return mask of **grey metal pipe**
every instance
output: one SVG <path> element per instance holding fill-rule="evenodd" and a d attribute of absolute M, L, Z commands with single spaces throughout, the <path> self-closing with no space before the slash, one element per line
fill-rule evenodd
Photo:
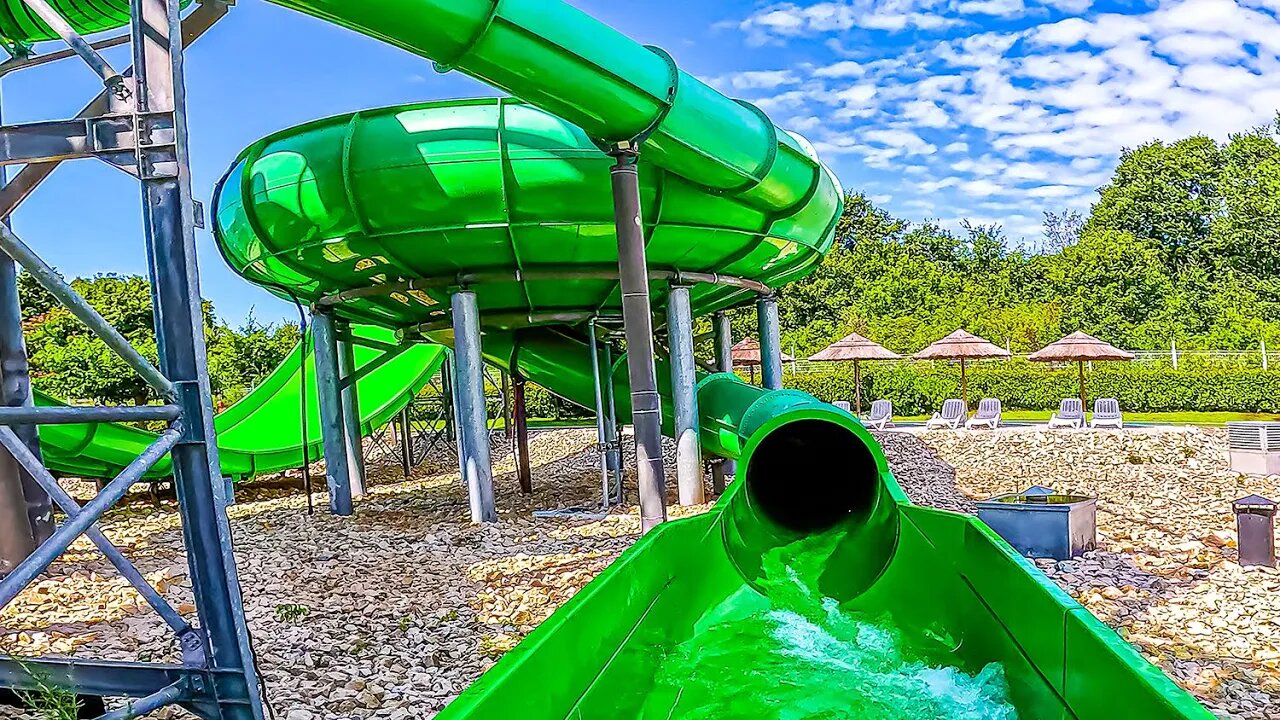
<path fill-rule="evenodd" d="M 59 527 L 52 536 L 0 582 L 0 609 L 6 606 L 58 557 L 62 555 L 73 542 L 99 519 L 106 511 L 120 500 L 137 480 L 176 445 L 181 436 L 179 429 L 171 428 L 164 432 L 140 455 L 109 483 L 75 516 Z"/>
<path fill-rule="evenodd" d="M 400 410 L 398 417 L 399 431 L 399 446 L 401 458 L 402 471 L 405 478 L 408 479 L 411 473 L 413 460 L 411 418 L 412 401 Z"/>
<path fill-rule="evenodd" d="M 677 484 L 680 504 L 693 505 L 705 502 L 701 453 L 699 438 L 697 398 L 695 388 L 697 382 L 691 307 L 689 286 L 672 286 L 668 292 L 667 321 L 669 344 L 676 447 Z"/>
<path fill-rule="evenodd" d="M 162 708 L 175 704 L 189 697 L 190 693 L 186 689 L 186 680 L 182 680 L 144 697 L 130 701 L 123 707 L 99 716 L 96 720 L 133 720 L 144 716 Z"/>
<path fill-rule="evenodd" d="M 528 432 L 527 409 L 525 391 L 526 380 L 517 373 L 512 373 L 514 438 L 517 464 L 517 477 L 522 492 L 527 495 L 532 494 L 532 482 Z"/>
<path fill-rule="evenodd" d="M 180 634 L 191 630 L 190 626 L 150 584 L 129 560 L 110 541 L 95 523 L 87 528 L 85 534 L 130 584 L 171 628 Z M 64 489 L 12 429 L 7 427 L 0 427 L 0 442 L 20 465 L 31 474 L 33 478 L 70 519 L 74 520 L 84 510 Z"/>
<path fill-rule="evenodd" d="M 325 461 L 325 472 L 331 512 L 336 515 L 349 517 L 353 512 L 351 481 L 351 470 L 347 448 L 347 437 L 343 415 L 338 364 L 338 349 L 334 319 L 331 313 L 317 309 L 313 314 L 311 324 L 315 351 L 316 383 Z"/>
<path fill-rule="evenodd" d="M 597 450 L 600 468 L 602 495 L 602 508 L 608 508 L 611 504 L 611 479 L 608 463 L 608 458 L 606 422 L 606 412 L 603 394 L 603 384 L 602 379 L 595 320 L 593 318 L 589 327 L 590 347 L 597 434 Z"/>
<path fill-rule="evenodd" d="M 12 425 L 33 424 L 38 425 L 154 421 L 174 421 L 181 415 L 181 409 L 177 405 L 167 404 L 162 405 L 128 406 L 94 406 L 78 407 L 74 406 L 0 407 L 0 425 Z"/>
<path fill-rule="evenodd" d="M 103 81 L 110 88 L 118 88 L 122 82 L 122 77 L 96 49 L 80 36 L 62 16 L 44 0 L 22 0 L 25 4 L 61 38 L 75 54 L 79 56 Z"/>
<path fill-rule="evenodd" d="M 97 335 L 152 387 L 166 398 L 175 398 L 175 390 L 172 382 L 144 357 L 51 267 L 44 262 L 31 248 L 24 243 L 8 228 L 0 223 L 0 250 L 24 267 L 51 294 Z"/>
<path fill-rule="evenodd" d="M 661 402 L 657 389 L 654 345 L 644 232 L 638 184 L 637 154 L 633 145 L 617 148 L 613 154 L 617 162 L 610 169 L 619 260 L 619 282 L 627 347 L 627 360 L 631 394 L 632 420 L 635 437 L 642 533 L 667 520 L 663 461 L 661 443 Z"/>
<path fill-rule="evenodd" d="M 330 307 L 357 299 L 387 296 L 393 293 L 414 290 L 442 289 L 454 286 L 461 287 L 497 283 L 574 281 L 579 280 L 616 280 L 620 277 L 617 269 L 604 267 L 597 268 L 585 267 L 570 269 L 531 269 L 511 271 L 477 271 L 373 285 L 335 292 L 321 298 L 315 303 L 321 307 Z M 647 270 L 647 276 L 652 281 L 692 284 L 702 283 L 740 288 L 760 294 L 770 294 L 772 290 L 761 282 L 735 276 L 712 273 L 675 270 Z"/>
<path fill-rule="evenodd" d="M 356 372 L 353 343 L 347 341 L 338 341 L 338 365 L 341 388 L 341 395 L 344 430 L 344 444 L 348 460 L 348 466 L 351 470 L 351 487 L 353 499 L 366 496 L 366 477 L 364 463 L 363 447 L 358 400 L 357 383 L 353 380 Z"/>
<path fill-rule="evenodd" d="M 485 395 L 479 312 L 475 292 L 460 290 L 452 294 L 451 304 L 454 327 L 456 410 L 462 452 L 460 458 L 462 476 L 468 489 L 472 522 L 494 522 L 498 520 L 494 498 Z"/>
<path fill-rule="evenodd" d="M 34 404 L 31 389 L 28 357 L 22 325 L 21 301 L 18 289 L 17 263 L 11 258 L 0 252 L 0 405 L 16 407 L 30 407 Z M 20 470 L 18 479 L 34 545 L 38 545 L 50 536 L 56 528 L 50 496 L 26 470 Z M 37 428 L 33 425 L 19 425 L 13 429 L 36 458 L 41 457 Z M 8 184 L 8 166 L 0 167 L 0 186 Z M 2 219 L 4 226 L 12 228 L 10 216 Z M 0 123 L 3 122 L 3 99 L 0 95 Z M 9 469 L 15 466 L 6 464 Z"/>
<path fill-rule="evenodd" d="M 611 342 L 604 342 L 604 358 L 606 369 L 604 376 L 605 380 L 605 393 L 607 404 L 606 440 L 608 447 L 606 455 L 609 469 L 613 478 L 612 485 L 613 504 L 621 505 L 623 500 L 622 489 L 622 467 L 616 406 L 614 382 L 614 369 L 613 350 Z"/>
<path fill-rule="evenodd" d="M 720 311 L 713 314 L 713 320 L 715 355 L 715 368 L 717 372 L 733 372 L 732 350 L 733 342 L 731 321 L 726 312 Z M 733 460 L 723 459 L 712 465 L 712 477 L 713 491 L 718 495 L 724 492 L 726 484 L 726 475 L 736 475 L 736 464 Z"/>
<path fill-rule="evenodd" d="M 775 295 L 758 299 L 756 304 L 761 362 L 762 386 L 767 389 L 776 390 L 782 388 L 782 375 L 783 371 L 780 341 L 780 328 L 777 301 Z"/>
<path fill-rule="evenodd" d="M 717 372 L 733 372 L 732 350 L 733 342 L 731 322 L 726 312 L 720 311 L 713 314 L 714 343 L 715 347 L 715 364 Z"/>

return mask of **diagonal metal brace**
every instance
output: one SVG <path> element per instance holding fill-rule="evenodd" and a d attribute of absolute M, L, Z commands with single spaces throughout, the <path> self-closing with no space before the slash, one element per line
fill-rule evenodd
<path fill-rule="evenodd" d="M 146 580 L 141 573 L 110 541 L 95 522 L 86 529 L 85 534 L 121 574 L 180 637 L 194 630 L 182 617 Z M 52 475 L 9 427 L 0 427 L 0 442 L 49 494 L 51 498 L 72 521 L 83 512 L 81 507 L 60 485 Z M 192 664 L 185 655 L 183 660 Z"/>
<path fill-rule="evenodd" d="M 0 249 L 27 270 L 46 289 L 97 335 L 151 386 L 167 399 L 175 398 L 175 387 L 152 363 L 143 356 L 52 268 L 6 226 L 0 223 Z"/>
<path fill-rule="evenodd" d="M 76 32 L 63 16 L 44 0 L 21 0 L 29 8 L 63 40 L 73 52 L 77 55 L 101 78 L 108 89 L 121 99 L 127 98 L 130 92 L 123 82 L 123 78 L 95 48 Z"/>
<path fill-rule="evenodd" d="M 61 525 L 50 538 L 41 545 L 0 582 L 0 608 L 6 606 L 67 549 L 79 536 L 87 531 L 109 508 L 117 503 L 149 468 L 157 462 L 177 444 L 180 434 L 178 429 L 170 428 L 132 462 L 91 501 L 67 522 Z"/>
<path fill-rule="evenodd" d="M 9 181 L 0 191 L 0 218 L 8 217 L 58 166 L 61 160 L 28 164 Z M 222 0 L 207 0 L 182 21 L 182 40 L 185 47 L 203 35 L 219 20 L 226 16 L 229 11 L 229 3 Z M 80 119 L 101 116 L 111 109 L 111 97 L 107 91 L 102 91 L 76 117 Z M 121 73 L 127 79 L 133 75 L 133 67 Z"/>

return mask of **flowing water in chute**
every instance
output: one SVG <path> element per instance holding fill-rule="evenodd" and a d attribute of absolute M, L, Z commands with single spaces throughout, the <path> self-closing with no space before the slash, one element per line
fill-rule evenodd
<path fill-rule="evenodd" d="M 970 672 L 954 666 L 953 641 L 936 633 L 909 634 L 886 617 L 865 617 L 814 591 L 837 538 L 819 536 L 771 550 L 764 560 L 765 577 L 760 586 L 769 600 L 743 614 L 709 625 L 678 646 L 663 651 L 653 689 L 643 717 L 682 720 L 1016 720 L 1017 713 L 1010 701 L 1003 668 L 995 662 Z"/>

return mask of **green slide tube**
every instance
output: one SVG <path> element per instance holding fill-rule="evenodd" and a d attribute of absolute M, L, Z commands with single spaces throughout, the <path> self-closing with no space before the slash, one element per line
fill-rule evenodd
<path fill-rule="evenodd" d="M 302 391 L 304 382 L 308 393 L 306 434 L 308 455 L 313 461 L 323 456 L 318 413 L 314 364 L 309 339 L 295 348 L 283 363 L 247 395 L 215 417 L 220 464 L 225 475 L 240 478 L 299 467 L 303 461 Z M 79 477 L 112 478 L 155 439 L 155 434 L 135 427 L 113 423 L 40 426 L 39 433 L 44 460 L 53 472 Z M 356 382 L 361 402 L 361 430 L 366 436 L 393 418 L 432 378 L 446 357 L 444 348 L 436 345 L 415 345 L 373 368 Z M 354 334 L 383 343 L 395 341 L 394 334 L 384 328 L 353 326 Z M 355 349 L 357 368 L 380 361 L 380 350 L 356 344 Z M 164 476 L 171 472 L 167 456 L 149 472 L 148 477 Z M 36 392 L 38 405 L 60 404 L 55 398 Z M 305 381 L 300 371 L 305 350 Z"/>

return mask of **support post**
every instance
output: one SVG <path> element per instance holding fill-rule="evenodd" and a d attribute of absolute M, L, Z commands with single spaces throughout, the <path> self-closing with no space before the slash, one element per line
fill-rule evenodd
<path fill-rule="evenodd" d="M 527 410 L 525 391 L 526 379 L 514 370 L 512 374 L 514 439 L 518 481 L 522 492 L 527 495 L 532 494 L 532 483 L 530 457 L 529 452 Z"/>
<path fill-rule="evenodd" d="M 338 362 L 339 351 L 334 318 L 330 312 L 316 309 L 312 316 L 312 332 L 315 349 L 314 359 L 316 371 L 317 394 L 325 460 L 325 471 L 331 511 L 334 515 L 347 516 L 353 513 L 351 479 L 351 470 L 347 448 L 347 436 L 343 414 Z"/>
<path fill-rule="evenodd" d="M 701 453 L 699 438 L 697 401 L 695 389 L 696 381 L 696 368 L 689 287 L 672 285 L 669 291 L 667 313 L 668 334 L 671 358 L 672 390 L 675 411 L 674 424 L 677 447 L 676 451 L 677 479 L 680 503 L 685 506 L 705 503 Z"/>
<path fill-rule="evenodd" d="M 612 343 L 607 341 L 604 345 L 604 355 L 605 371 L 604 375 L 607 412 L 606 425 L 606 440 L 608 447 L 606 456 L 609 470 L 613 478 L 613 488 L 612 503 L 622 505 L 622 474 L 620 444 L 618 439 L 619 435 L 619 427 L 617 419 L 614 379 L 614 364 Z"/>
<path fill-rule="evenodd" d="M 506 439 L 511 439 L 513 436 L 510 380 L 508 372 L 502 369 L 499 369 L 501 384 L 502 412 L 503 424 L 503 434 Z"/>
<path fill-rule="evenodd" d="M 733 372 L 732 350 L 733 342 L 730 318 L 724 311 L 714 313 L 713 320 L 715 355 L 715 364 L 717 372 Z M 713 491 L 718 495 L 724 492 L 727 475 L 735 475 L 737 466 L 733 460 L 723 459 L 712 466 L 712 477 Z"/>
<path fill-rule="evenodd" d="M 21 306 L 17 282 L 18 268 L 16 262 L 6 254 L 0 253 L 0 405 L 12 407 L 33 407 L 28 359 L 22 327 Z M 55 530 L 51 498 L 30 473 L 18 466 L 21 489 L 32 539 L 35 545 L 43 543 Z M 36 458 L 42 458 L 35 425 L 16 425 L 11 428 Z M 0 187 L 8 183 L 8 167 L 0 168 Z M 0 488 L 8 485 L 8 477 L 0 477 Z M 11 218 L 5 217 L 2 222 L 7 228 L 11 226 Z M 4 462 L 3 473 L 15 465 Z M 0 552 L 0 564 L 5 553 Z M 0 106 L 0 123 L 3 110 Z"/>
<path fill-rule="evenodd" d="M 474 291 L 460 290 L 453 293 L 451 299 L 454 334 L 457 430 L 461 441 L 460 467 L 463 479 L 468 489 L 472 522 L 494 522 L 498 519 L 494 499 L 484 384 L 484 377 L 478 304 Z"/>
<path fill-rule="evenodd" d="M 757 300 L 757 310 L 758 332 L 760 338 L 761 374 L 762 386 L 767 389 L 777 390 L 782 388 L 782 356 L 780 344 L 780 332 L 777 299 L 773 296 L 766 296 Z"/>
<path fill-rule="evenodd" d="M 347 341 L 339 341 L 338 350 L 338 368 L 341 385 L 341 400 L 344 430 L 344 444 L 351 473 L 351 490 L 353 498 L 363 498 L 366 494 L 366 478 L 357 389 L 354 376 L 356 371 L 353 342 Z"/>
<path fill-rule="evenodd" d="M 637 464 L 642 533 L 666 520 L 665 480 L 661 444 L 661 407 L 657 386 L 645 236 L 640 202 L 636 147 L 629 142 L 614 147 L 611 153 L 616 161 L 611 170 L 611 179 L 619 260 L 620 288 L 627 348 L 627 359 Z"/>
<path fill-rule="evenodd" d="M 181 19 L 178 0 L 131 0 L 131 33 L 135 67 L 137 112 L 173 112 L 173 153 L 175 174 L 164 173 L 147 152 L 139 151 L 143 206 L 143 229 L 151 273 L 160 371 L 173 384 L 177 401 L 184 411 L 181 436 L 170 452 L 196 607 L 210 652 L 210 669 L 234 673 L 244 683 L 235 691 L 216 697 L 222 720 L 263 720 L 264 711 L 234 558 L 229 522 L 219 498 L 222 473 L 217 454 L 194 238 L 195 214 L 187 152 L 187 131 Z M 139 138 L 158 145 L 158 138 Z"/>
<path fill-rule="evenodd" d="M 608 457 L 605 402 L 597 337 L 596 332 L 596 319 L 589 323 L 588 335 L 589 333 L 594 399 L 597 433 L 597 449 L 601 479 L 602 497 L 601 507 L 607 509 L 611 504 L 611 479 L 608 463 Z"/>
<path fill-rule="evenodd" d="M 411 411 L 412 401 L 400 411 L 398 418 L 399 429 L 398 434 L 402 470 L 405 480 L 410 477 L 412 466 L 412 447 L 413 439 L 411 427 Z"/>

